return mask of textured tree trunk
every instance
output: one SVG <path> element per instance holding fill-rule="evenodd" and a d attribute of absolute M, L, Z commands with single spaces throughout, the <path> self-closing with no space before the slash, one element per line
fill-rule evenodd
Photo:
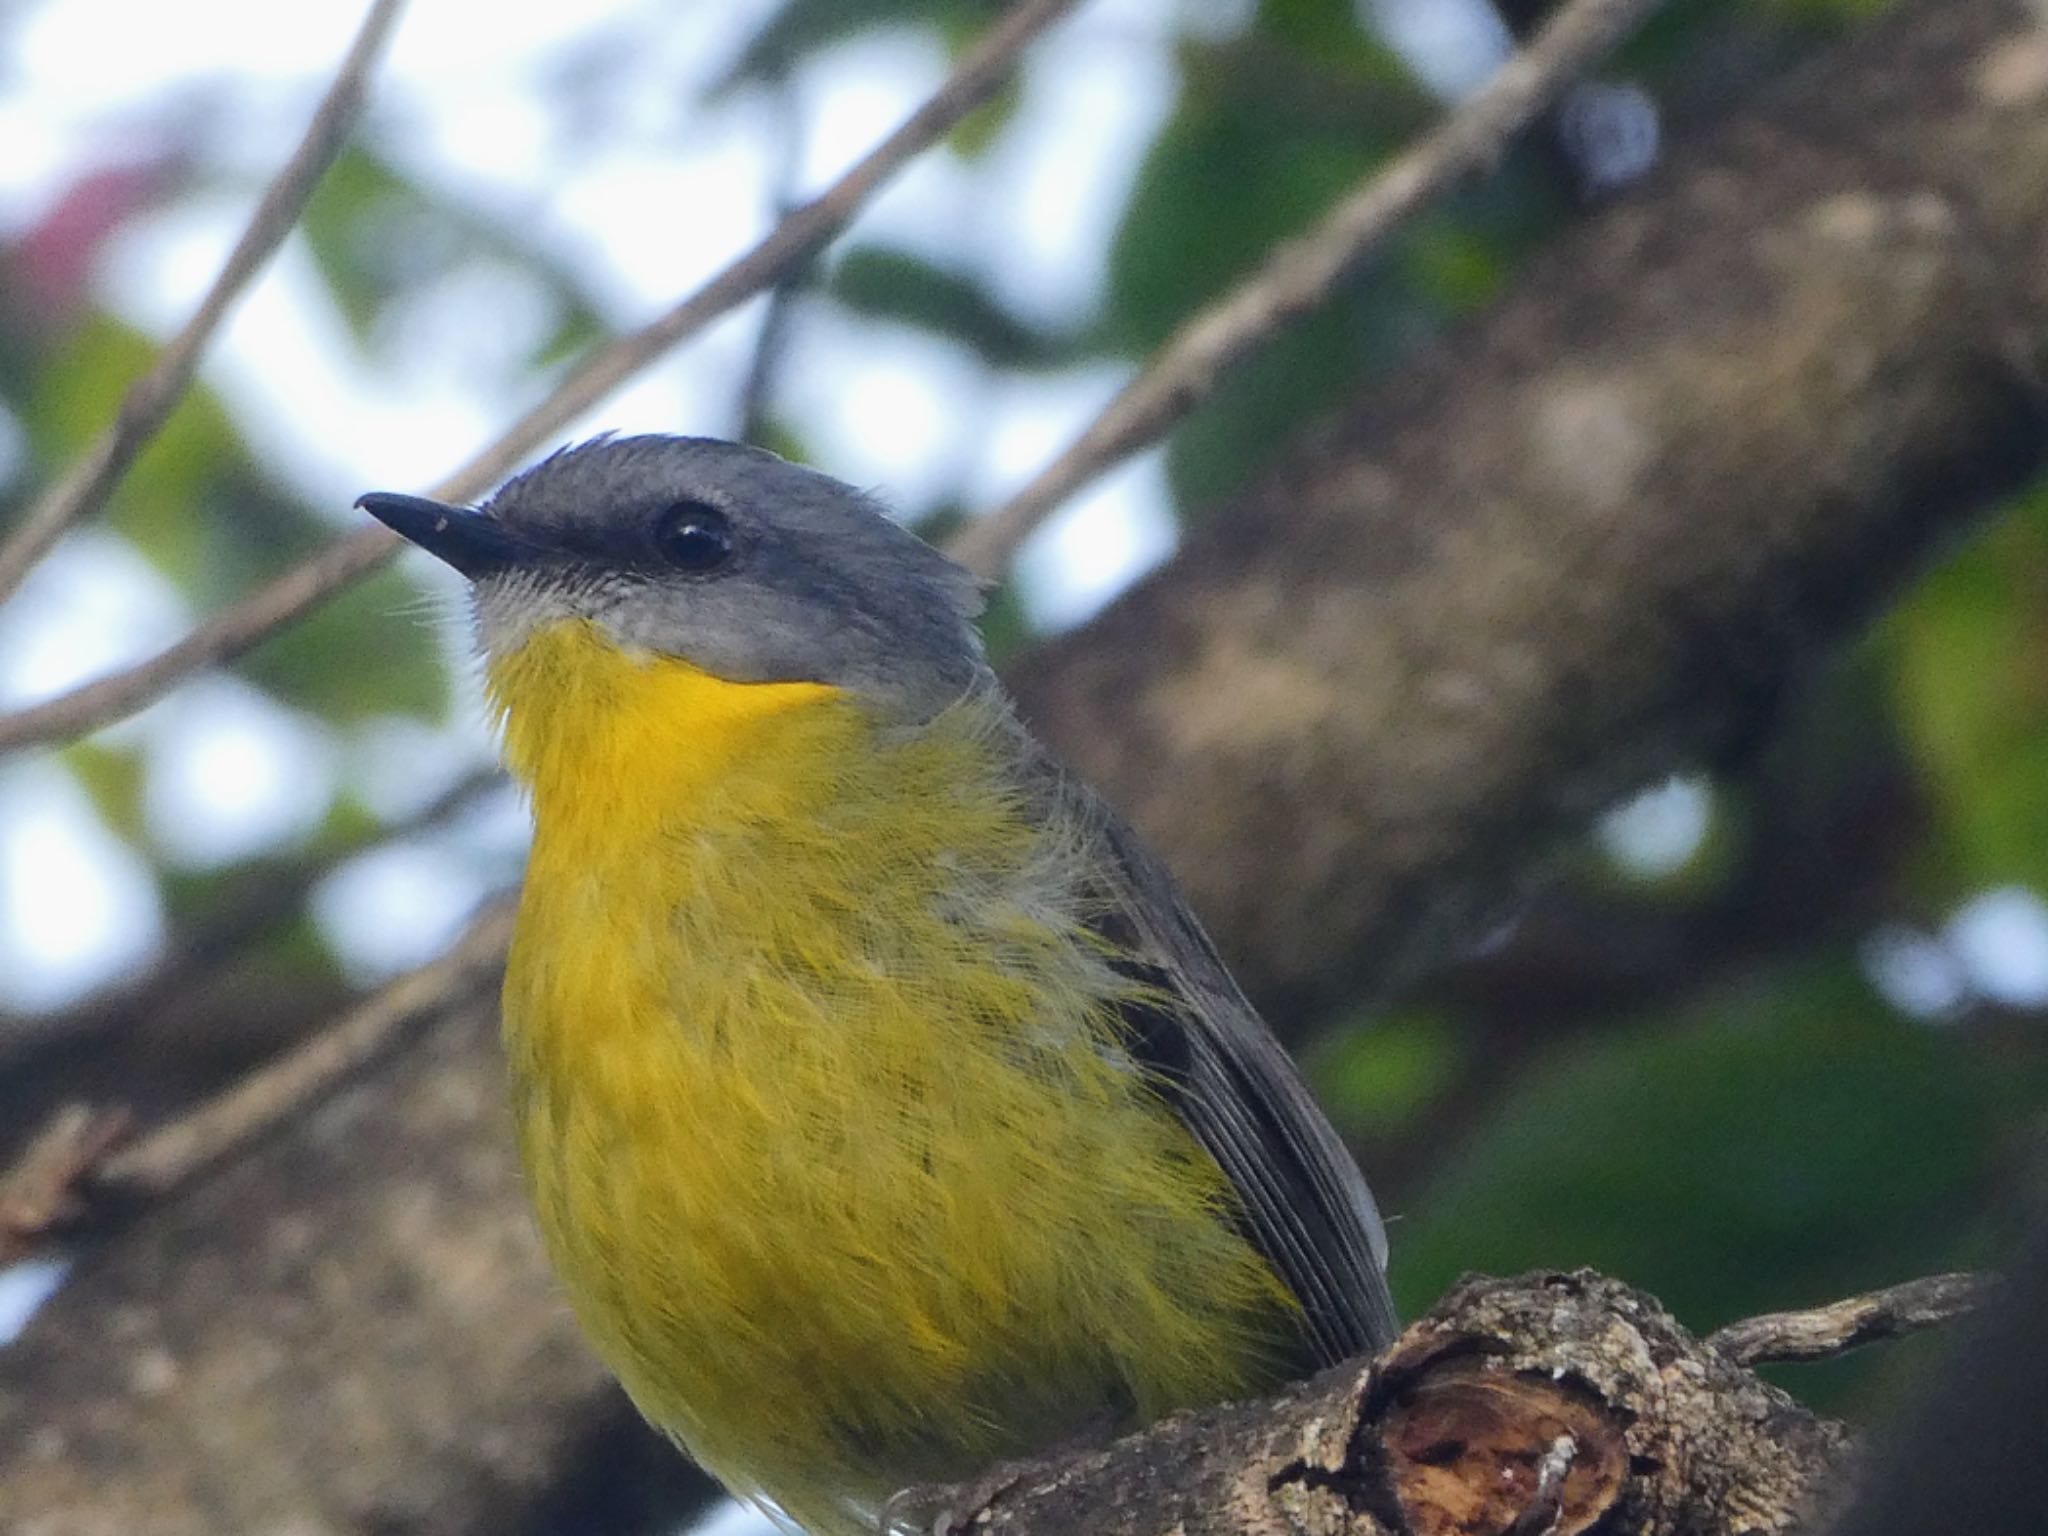
<path fill-rule="evenodd" d="M 1177 561 L 1086 629 L 1026 660 L 1015 680 L 1034 720 L 1158 842 L 1264 1002 L 1309 1008 L 1377 986 L 1473 929 L 1561 832 L 1645 777 L 1751 737 L 1812 661 L 1879 611 L 1895 583 L 2039 467 L 2048 344 L 2048 45 L 2019 0 L 1917 0 L 1867 28 L 1528 271 L 1518 297 L 1306 441 L 1284 470 L 1209 522 Z M 180 1196 L 89 1237 L 77 1278 L 0 1361 L 0 1531 L 62 1536 L 241 1531 L 439 1533 L 505 1529 L 579 1457 L 615 1405 L 544 1275 L 512 1171 L 487 1008 L 473 1000 L 325 1107 Z M 1302 1499 L 1343 1493 L 1303 1472 Z"/>
<path fill-rule="evenodd" d="M 449 1532 L 504 1529 L 568 1467 L 606 1382 L 576 1336 L 544 1265 L 517 1181 L 494 1041 L 495 1010 L 473 997 L 371 1076 L 245 1159 L 89 1248 L 73 1280 L 0 1361 L 0 1531 L 12 1536 L 208 1536 L 242 1532 Z"/>
<path fill-rule="evenodd" d="M 2048 61 L 2036 16 L 2016 0 L 1903 4 L 1669 165 L 1637 195 L 1532 262 L 1503 306 L 1312 434 L 1279 471 L 1195 533 L 1175 560 L 1084 628 L 1034 653 L 1012 679 L 1035 726 L 1164 850 L 1252 991 L 1282 1021 L 1386 986 L 1487 924 L 1548 845 L 1628 787 L 1754 739 L 1787 689 L 1908 575 L 2041 466 L 2048 343 Z"/>

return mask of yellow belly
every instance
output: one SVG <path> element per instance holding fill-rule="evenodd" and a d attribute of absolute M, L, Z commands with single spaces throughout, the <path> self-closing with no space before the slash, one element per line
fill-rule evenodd
<path fill-rule="evenodd" d="M 1251 1389 L 1281 1369 L 1293 1335 L 1289 1298 L 1232 1225 L 1228 1184 L 1118 1049 L 1112 1010 L 1120 984 L 1069 908 L 1065 844 L 1030 824 L 994 773 L 971 711 L 905 737 L 879 733 L 853 704 L 821 686 L 722 684 L 677 663 L 630 661 L 578 627 L 546 633 L 493 672 L 512 764 L 535 790 L 536 838 L 503 1000 L 521 1146 L 542 1231 L 581 1322 L 640 1407 L 737 1492 L 767 1496 L 812 1529 L 835 1530 L 904 1483 L 961 1477 L 1106 1418 L 1132 1420 Z"/>

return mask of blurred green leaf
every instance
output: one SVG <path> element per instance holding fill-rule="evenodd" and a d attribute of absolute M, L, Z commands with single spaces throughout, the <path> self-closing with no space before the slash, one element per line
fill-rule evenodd
<path fill-rule="evenodd" d="M 135 846 L 145 846 L 146 836 L 142 805 L 145 766 L 140 752 L 131 745 L 109 745 L 90 739 L 69 744 L 61 753 L 61 763 L 87 793 L 104 823 L 124 840 Z"/>
<path fill-rule="evenodd" d="M 386 569 L 321 606 L 250 654 L 241 668 L 251 681 L 298 707 L 313 711 L 332 722 L 345 722 L 382 714 L 444 719 L 450 698 L 450 681 L 434 626 L 423 609 L 419 591 L 394 570 Z"/>
<path fill-rule="evenodd" d="M 1005 129 L 1014 121 L 1023 98 L 1021 76 L 1013 73 L 1001 83 L 989 99 L 968 113 L 946 136 L 943 142 L 957 154 L 971 161 L 980 158 L 1000 139 Z"/>
<path fill-rule="evenodd" d="M 1267 257 L 1275 240 L 1300 231 L 1338 195 L 1376 165 L 1398 144 L 1406 127 L 1366 120 L 1337 127 L 1302 124 L 1263 98 L 1288 90 L 1286 79 L 1264 83 L 1264 73 L 1286 73 L 1284 60 L 1262 53 L 1261 81 L 1255 90 L 1241 78 L 1249 71 L 1235 50 L 1195 55 L 1179 109 L 1145 157 L 1113 243 L 1109 271 L 1109 312 L 1113 316 L 1112 343 L 1134 354 L 1155 348 L 1196 306 L 1214 297 Z"/>
<path fill-rule="evenodd" d="M 1743 0 L 1744 10 L 1768 20 L 1789 20 L 1795 24 L 1833 30 L 1871 19 L 1889 10 L 1896 4 L 1896 0 Z"/>
<path fill-rule="evenodd" d="M 469 262 L 494 262 L 536 280 L 555 305 L 557 316 L 534 361 L 547 362 L 609 330 L 581 275 L 525 232 L 509 228 L 443 195 L 432 194 L 366 148 L 354 145 L 343 151 L 308 203 L 299 228 L 316 266 L 359 342 L 367 342 L 387 308 L 404 294 Z"/>
<path fill-rule="evenodd" d="M 345 786 L 334 797 L 318 833 L 316 847 L 324 857 L 366 846 L 379 836 L 383 822 L 367 808 L 352 787 Z"/>
<path fill-rule="evenodd" d="M 1511 274 L 1511 252 L 1476 226 L 1439 216 L 1420 221 L 1405 244 L 1403 275 L 1435 306 L 1450 315 L 1472 310 L 1496 298 Z"/>
<path fill-rule="evenodd" d="M 768 23 L 758 32 L 713 89 L 715 95 L 742 84 L 780 80 L 804 59 L 850 37 L 892 25 L 933 25 L 956 52 L 1000 16 L 1002 7 L 994 0 L 787 0 Z"/>
<path fill-rule="evenodd" d="M 1895 660 L 1899 728 L 1937 803 L 1963 884 L 2017 882 L 2048 892 L 2048 817 L 2042 810 L 2043 787 L 2048 785 L 2048 484 L 2043 484 L 1975 542 L 1927 577 L 1887 623 L 1884 648 Z"/>
<path fill-rule="evenodd" d="M 1068 360 L 1071 339 L 1049 336 L 1009 312 L 980 285 L 912 253 L 878 246 L 862 246 L 850 251 L 834 265 L 824 289 L 839 304 L 862 316 L 911 326 L 959 342 L 975 350 L 990 366 L 1023 370 Z"/>
<path fill-rule="evenodd" d="M 218 595 L 223 567 L 207 514 L 211 494 L 226 476 L 248 472 L 248 458 L 233 425 L 211 390 L 195 382 L 110 498 L 106 520 L 188 596 L 203 602 Z M 113 423 L 130 388 L 155 363 L 159 350 L 152 340 L 109 316 L 95 313 L 78 323 L 40 370 L 24 418 L 37 460 L 52 466 L 72 463 Z"/>
<path fill-rule="evenodd" d="M 316 266 L 359 341 L 366 337 L 378 313 L 405 276 L 415 275 L 422 266 L 440 266 L 452 256 L 432 240 L 434 220 L 428 200 L 377 156 L 356 145 L 343 150 L 309 201 L 300 221 L 300 232 Z"/>
<path fill-rule="evenodd" d="M 1460 1033 L 1453 1021 L 1432 1014 L 1410 1013 L 1378 1017 L 1334 1030 L 1319 1040 L 1302 1061 L 1302 1068 L 1333 1121 L 1348 1140 L 1359 1142 L 1400 1134 L 1405 1125 L 1431 1106 L 1457 1078 L 1464 1049 Z"/>
<path fill-rule="evenodd" d="M 1223 46 L 1187 50 L 1183 100 L 1142 166 L 1112 249 L 1105 334 L 1108 344 L 1134 356 L 1149 352 L 1201 307 L 1270 259 L 1275 244 L 1308 228 L 1337 198 L 1360 185 L 1439 112 L 1383 46 L 1360 30 L 1349 7 L 1318 0 L 1269 0 L 1254 32 Z M 1456 315 L 1493 296 L 1518 256 L 1556 222 L 1563 198 L 1513 155 L 1484 186 L 1466 190 L 1396 238 L 1382 258 L 1354 276 L 1314 315 L 1297 322 L 1226 376 L 1213 398 L 1176 430 L 1168 450 L 1169 473 L 1181 507 L 1196 510 L 1238 489 L 1291 436 Z"/>
<path fill-rule="evenodd" d="M 593 310 L 582 306 L 567 306 L 559 313 L 555 326 L 536 349 L 532 362 L 537 369 L 553 369 L 609 337 L 612 331 Z"/>
<path fill-rule="evenodd" d="M 1361 21 L 1361 7 L 1352 0 L 1259 0 L 1249 37 L 1285 48 L 1297 60 L 1351 73 L 1358 77 L 1392 81 L 1406 79 L 1407 71 L 1401 63 Z"/>
<path fill-rule="evenodd" d="M 753 439 L 754 444 L 793 462 L 800 463 L 813 462 L 808 443 L 788 421 L 771 414 Z"/>
<path fill-rule="evenodd" d="M 1755 1312 L 1818 1302 L 1944 1267 L 1970 1235 L 1968 1213 L 1982 1208 L 2002 1139 L 2042 1102 L 2043 1061 L 1994 1065 L 1966 1036 L 1929 1031 L 1894 1017 L 1842 959 L 1766 976 L 1676 1020 L 1624 1030 L 1567 1050 L 1527 1075 L 1500 1113 L 1405 1212 L 1396 1246 L 1395 1281 L 1408 1308 L 1424 1307 L 1461 1273 L 1591 1265 L 1651 1291 L 1697 1331 Z"/>

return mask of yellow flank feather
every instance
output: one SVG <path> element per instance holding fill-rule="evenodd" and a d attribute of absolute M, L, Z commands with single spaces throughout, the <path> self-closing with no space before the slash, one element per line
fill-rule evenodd
<path fill-rule="evenodd" d="M 579 1318 L 639 1406 L 731 1487 L 770 1500 L 811 1531 L 854 1531 L 900 1485 L 960 1478 L 1089 1426 L 1132 1422 L 1274 1381 L 1296 1345 L 1291 1298 L 1235 1228 L 1229 1184 L 1123 1053 L 1113 1008 L 1129 992 L 1076 908 L 1078 845 L 1070 830 L 1035 826 L 998 769 L 993 703 L 972 696 L 921 728 L 879 727 L 852 697 L 819 684 L 726 684 L 680 661 L 624 654 L 584 621 L 558 621 L 491 664 L 509 764 L 532 792 L 537 827 L 503 1001 L 520 1141 L 539 1221 Z"/>

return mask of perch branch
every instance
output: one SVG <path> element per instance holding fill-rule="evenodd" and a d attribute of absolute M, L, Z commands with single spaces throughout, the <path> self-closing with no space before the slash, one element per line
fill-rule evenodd
<path fill-rule="evenodd" d="M 1084 1530 L 1095 1536 L 1299 1536 L 1467 1536 L 1476 1531 L 1531 1536 L 1599 1530 L 1615 1536 L 1790 1536 L 1841 1502 L 1853 1447 L 1844 1428 L 1814 1415 L 1713 1343 L 1690 1334 L 1649 1296 L 1589 1271 L 1463 1281 L 1374 1361 L 1352 1361 L 1268 1399 L 1176 1417 L 1101 1450 L 1052 1456 L 1024 1468 L 975 1515 L 973 1528 L 993 1536 L 1040 1536 Z M 1894 1306 L 1895 1291 L 1850 1299 L 1824 1311 L 1860 1312 Z M 1756 1319 L 1760 1336 L 1778 1320 Z"/>

